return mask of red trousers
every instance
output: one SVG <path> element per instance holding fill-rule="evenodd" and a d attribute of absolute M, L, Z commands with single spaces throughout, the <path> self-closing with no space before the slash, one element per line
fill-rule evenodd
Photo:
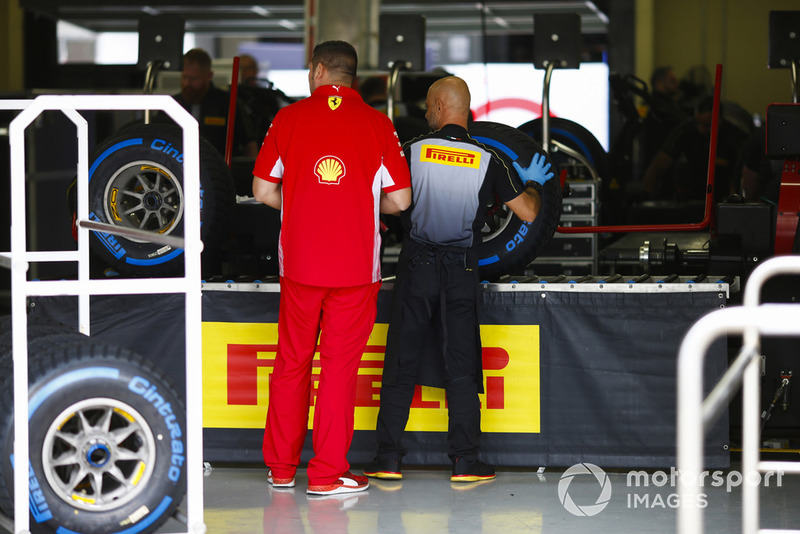
<path fill-rule="evenodd" d="M 290 478 L 295 476 L 307 430 L 311 388 L 312 362 L 319 341 L 321 368 L 316 398 L 313 425 L 313 442 L 314 456 L 308 463 L 309 485 L 323 485 L 333 483 L 350 468 L 346 456 L 352 441 L 358 367 L 377 313 L 377 298 L 380 282 L 363 286 L 335 288 L 302 285 L 282 276 L 279 315 L 279 334 L 276 361 L 269 385 L 269 404 L 263 443 L 263 460 L 277 478 Z"/>

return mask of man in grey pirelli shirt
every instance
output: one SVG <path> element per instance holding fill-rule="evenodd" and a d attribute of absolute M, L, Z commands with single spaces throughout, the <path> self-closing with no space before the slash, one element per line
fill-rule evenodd
<path fill-rule="evenodd" d="M 533 222 L 539 211 L 541 185 L 553 176 L 543 155 L 536 155 L 527 170 L 514 163 L 515 173 L 508 161 L 470 137 L 467 131 L 470 105 L 470 91 L 462 79 L 452 76 L 435 81 L 426 95 L 426 120 L 433 131 L 406 143 L 404 149 L 411 170 L 412 206 L 403 213 L 404 239 L 398 264 L 392 311 L 388 333 L 377 429 L 378 452 L 373 464 L 363 471 L 366 476 L 387 479 L 402 479 L 401 462 L 407 450 L 401 442 L 416 384 L 445 388 L 449 416 L 448 455 L 453 464 L 451 482 L 473 482 L 495 478 L 494 468 L 479 460 L 480 406 L 478 395 L 483 389 L 478 311 L 479 290 L 477 246 L 481 239 L 485 208 L 495 193 L 522 221 Z"/>

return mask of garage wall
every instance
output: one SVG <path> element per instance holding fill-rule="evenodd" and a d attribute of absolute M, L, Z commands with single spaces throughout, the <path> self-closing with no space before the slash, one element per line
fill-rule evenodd
<path fill-rule="evenodd" d="M 22 30 L 23 25 L 22 16 L 22 11 L 19 7 L 17 0 L 0 0 L 0 91 L 21 91 L 23 87 L 23 56 L 21 52 L 23 39 Z"/>
<path fill-rule="evenodd" d="M 717 62 L 723 65 L 722 98 L 738 103 L 750 112 L 764 116 L 767 105 L 776 102 L 791 102 L 791 77 L 789 69 L 767 69 L 769 12 L 773 10 L 799 10 L 800 6 L 796 0 L 676 0 L 664 1 L 638 0 L 637 27 L 637 76 L 648 80 L 653 67 L 659 65 L 672 65 L 679 78 L 696 65 L 704 65 L 710 74 L 712 83 Z M 652 40 L 652 49 L 648 49 L 648 40 Z"/>

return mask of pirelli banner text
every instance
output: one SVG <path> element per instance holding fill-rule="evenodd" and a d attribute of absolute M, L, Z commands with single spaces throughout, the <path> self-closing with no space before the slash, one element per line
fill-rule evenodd
<path fill-rule="evenodd" d="M 663 468 L 675 465 L 676 377 L 677 350 L 686 331 L 701 316 L 721 305 L 720 292 L 640 293 L 608 293 L 608 284 L 603 292 L 535 291 L 482 291 L 481 311 L 485 395 L 481 395 L 483 457 L 498 466 L 563 467 L 586 461 L 607 468 Z M 278 291 L 203 291 L 202 359 L 189 355 L 203 366 L 204 459 L 213 462 L 262 462 L 261 445 L 268 402 L 268 386 L 275 359 L 279 298 Z M 154 360 L 173 380 L 181 393 L 185 387 L 183 297 L 174 295 L 92 296 L 92 337 L 126 347 Z M 375 425 L 378 409 L 391 291 L 388 287 L 379 292 L 378 315 L 359 368 L 354 441 L 349 458 L 353 465 L 370 463 L 375 453 Z M 447 406 L 443 390 L 423 387 L 416 390 L 407 429 L 408 465 L 450 465 L 446 454 Z M 74 297 L 34 298 L 30 315 L 43 315 L 74 327 L 77 323 L 77 303 Z M 706 467 L 728 468 L 728 414 L 722 416 L 706 438 Z M 706 384 L 717 379 L 727 366 L 727 343 L 720 339 L 706 357 Z M 302 461 L 307 461 L 311 453 L 309 433 Z M 313 378 L 315 387 L 320 367 L 315 362 Z"/>
<path fill-rule="evenodd" d="M 720 305 L 718 293 L 640 294 L 541 292 L 485 292 L 481 308 L 485 395 L 481 395 L 483 456 L 499 465 L 565 466 L 587 461 L 606 467 L 661 467 L 675 464 L 676 356 L 681 337 L 697 318 Z M 213 460 L 260 460 L 260 446 L 268 401 L 268 387 L 277 345 L 278 293 L 208 292 L 204 292 L 203 355 L 203 387 L 206 458 Z M 354 440 L 350 457 L 351 464 L 370 462 L 375 453 L 374 430 L 379 406 L 381 378 L 391 291 L 380 291 L 378 316 L 359 368 Z M 417 387 L 407 428 L 408 464 L 446 464 L 447 405 L 442 389 Z M 707 455 L 712 466 L 727 467 L 727 416 L 709 434 Z M 723 342 L 710 353 L 707 376 L 718 377 L 727 365 Z M 312 398 L 319 374 L 318 354 L 314 362 Z M 310 433 L 303 460 L 310 456 Z"/>

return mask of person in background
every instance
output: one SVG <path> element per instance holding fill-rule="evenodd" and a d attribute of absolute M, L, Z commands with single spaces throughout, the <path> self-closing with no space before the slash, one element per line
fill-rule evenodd
<path fill-rule="evenodd" d="M 679 81 L 672 67 L 668 66 L 656 67 L 651 76 L 651 90 L 648 109 L 642 125 L 642 158 L 644 169 L 651 162 L 673 129 L 689 117 L 683 110 L 679 102 Z"/>
<path fill-rule="evenodd" d="M 213 145 L 221 155 L 225 154 L 228 126 L 228 119 L 230 100 L 230 93 L 213 85 L 213 73 L 210 56 L 204 49 L 194 48 L 184 54 L 181 81 L 181 93 L 173 96 L 176 100 L 197 119 L 201 135 Z M 248 115 L 238 104 L 235 121 L 233 155 L 240 156 L 255 157 L 258 151 L 258 147 L 255 136 L 255 131 Z"/>
<path fill-rule="evenodd" d="M 435 81 L 427 91 L 426 118 L 433 131 L 406 144 L 404 148 L 410 166 L 413 204 L 402 216 L 405 232 L 399 260 L 388 333 L 377 426 L 377 455 L 372 465 L 363 471 L 366 476 L 384 479 L 400 479 L 402 458 L 407 452 L 402 440 L 416 384 L 445 388 L 449 417 L 447 454 L 452 462 L 451 482 L 473 482 L 495 478 L 494 468 L 479 460 L 480 418 L 479 392 L 483 391 L 483 381 L 478 313 L 479 279 L 476 246 L 480 243 L 486 205 L 495 194 L 524 222 L 534 222 L 541 205 L 541 188 L 553 175 L 543 153 L 535 155 L 529 167 L 524 169 L 514 162 L 517 172 L 489 148 L 471 138 L 467 130 L 470 106 L 470 92 L 462 78 L 448 76 Z M 430 346 L 425 340 L 437 340 Z"/>
<path fill-rule="evenodd" d="M 765 126 L 754 129 L 741 149 L 739 165 L 741 169 L 740 183 L 742 195 L 746 202 L 757 203 L 764 202 L 778 206 L 784 160 L 777 158 L 773 159 L 766 155 L 766 135 Z"/>
<path fill-rule="evenodd" d="M 359 82 L 358 89 L 360 94 L 366 103 L 384 113 L 387 111 L 387 86 L 386 79 L 381 76 L 370 76 Z"/>
<path fill-rule="evenodd" d="M 644 188 L 652 199 L 667 200 L 680 202 L 705 200 L 713 105 L 713 96 L 707 96 L 699 101 L 696 106 L 694 116 L 675 127 L 648 167 L 643 178 Z M 720 119 L 718 129 L 715 168 L 715 187 L 714 202 L 719 202 L 728 196 L 737 193 L 739 185 L 739 178 L 733 176 L 739 152 L 746 139 L 746 134 L 727 121 Z"/>
<path fill-rule="evenodd" d="M 239 73 L 240 77 L 239 84 L 242 86 L 257 86 L 259 69 L 258 63 L 252 55 L 246 54 L 241 54 L 239 57 Z"/>
<path fill-rule="evenodd" d="M 255 133 L 255 138 L 260 143 L 263 139 L 272 121 L 279 110 L 294 101 L 278 89 L 268 80 L 259 77 L 259 65 L 256 59 L 248 54 L 241 54 L 239 63 L 240 81 L 238 92 L 239 99 L 243 102 L 252 120 Z"/>
<path fill-rule="evenodd" d="M 254 199 L 281 211 L 282 224 L 279 240 L 280 300 L 276 364 L 269 383 L 269 404 L 263 443 L 264 462 L 269 468 L 268 481 L 275 487 L 293 487 L 307 428 L 312 380 L 312 362 L 319 338 L 320 372 L 313 417 L 313 455 L 307 467 L 309 495 L 329 495 L 362 491 L 369 486 L 367 478 L 350 473 L 346 457 L 353 436 L 357 370 L 377 313 L 377 296 L 380 283 L 379 242 L 379 212 L 398 213 L 410 206 L 410 172 L 394 128 L 387 117 L 366 104 L 352 86 L 358 68 L 355 48 L 343 41 L 325 41 L 314 48 L 308 75 L 311 96 L 280 110 L 271 125 L 255 163 L 253 185 Z M 335 220 L 337 229 L 330 231 L 319 224 Z"/>

